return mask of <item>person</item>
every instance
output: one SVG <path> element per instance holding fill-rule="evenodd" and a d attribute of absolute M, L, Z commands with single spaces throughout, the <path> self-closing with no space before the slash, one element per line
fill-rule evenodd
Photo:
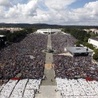
<path fill-rule="evenodd" d="M 51 79 L 51 82 L 53 82 L 53 79 Z"/>

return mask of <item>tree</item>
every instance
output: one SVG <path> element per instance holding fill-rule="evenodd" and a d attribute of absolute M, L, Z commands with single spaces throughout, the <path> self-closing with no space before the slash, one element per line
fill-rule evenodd
<path fill-rule="evenodd" d="M 86 42 L 84 42 L 83 45 L 90 48 L 90 49 L 94 50 L 95 49 L 92 44 L 90 44 Z"/>
<path fill-rule="evenodd" d="M 94 50 L 95 54 L 93 56 L 94 59 L 97 60 L 98 60 L 98 49 L 96 49 Z"/>
<path fill-rule="evenodd" d="M 80 43 L 81 44 L 83 43 L 80 41 L 78 41 L 74 44 L 78 47 L 80 47 Z"/>

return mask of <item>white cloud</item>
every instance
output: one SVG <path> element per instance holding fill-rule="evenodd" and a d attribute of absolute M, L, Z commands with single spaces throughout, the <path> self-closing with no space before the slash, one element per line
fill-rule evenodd
<path fill-rule="evenodd" d="M 0 0 L 0 6 L 4 6 L 7 7 L 12 6 L 11 0 Z"/>
<path fill-rule="evenodd" d="M 45 3 L 49 9 L 60 10 L 64 9 L 65 8 L 69 5 L 76 1 L 77 0 L 45 0 Z"/>
<path fill-rule="evenodd" d="M 0 18 L 3 18 L 4 15 L 4 11 L 6 9 L 2 6 L 0 6 L 0 13 L 3 13 L 1 14 L 0 14 Z"/>
<path fill-rule="evenodd" d="M 31 0 L 26 4 L 19 4 L 15 5 L 8 10 L 10 11 L 7 11 L 6 16 L 7 17 L 14 17 L 12 16 L 18 17 L 31 16 L 32 16 L 36 13 L 37 5 L 37 0 L 34 1 L 34 0 L 33 1 Z"/>
<path fill-rule="evenodd" d="M 12 3 L 11 0 L 0 0 L 0 18 L 1 18 L 0 22 L 12 22 L 33 23 L 39 22 L 43 23 L 58 24 L 88 24 L 94 25 L 94 24 L 98 25 L 98 21 L 97 16 L 98 18 L 98 12 L 97 8 L 98 4 L 98 1 L 86 3 L 84 6 L 85 7 L 73 9 L 68 9 L 69 5 L 70 5 L 74 2 L 76 2 L 76 0 L 45 0 L 28 0 L 25 2 L 22 1 L 24 0 L 18 0 L 16 3 L 16 0 L 12 0 L 14 1 Z M 18 2 L 19 1 L 21 2 Z"/>
<path fill-rule="evenodd" d="M 80 8 L 73 10 L 71 14 L 73 14 L 73 16 L 77 16 L 72 18 L 74 19 L 78 19 L 78 21 L 81 21 L 89 23 L 91 20 L 91 22 L 94 21 L 95 23 L 95 19 L 97 23 L 98 21 L 97 16 L 98 18 L 98 12 L 97 8 L 98 4 L 98 1 L 94 1 L 96 2 L 90 2 L 86 4 L 85 5 L 83 8 Z"/>

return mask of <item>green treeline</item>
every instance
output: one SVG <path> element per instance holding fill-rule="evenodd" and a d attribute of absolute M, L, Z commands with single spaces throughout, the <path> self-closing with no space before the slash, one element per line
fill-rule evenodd
<path fill-rule="evenodd" d="M 2 39 L 1 37 L 0 40 L 0 49 L 1 49 L 8 46 L 9 45 L 13 44 L 11 43 L 15 43 L 19 42 L 24 39 L 27 35 L 28 34 L 35 32 L 37 29 L 33 28 L 31 28 L 25 27 L 27 28 L 23 28 L 23 29 L 19 31 L 15 31 L 11 32 L 10 30 L 0 30 L 0 35 L 5 35 L 5 38 L 3 38 L 5 41 L 4 40 L 2 43 Z M 5 46 L 4 43 L 4 42 L 5 42 Z"/>
<path fill-rule="evenodd" d="M 26 37 L 26 35 L 35 31 L 37 30 L 34 28 L 24 28 L 23 30 L 17 31 L 12 32 L 8 30 L 0 30 L 0 35 L 5 35 L 6 37 L 7 42 L 18 42 L 22 40 L 22 39 Z"/>
<path fill-rule="evenodd" d="M 82 43 L 83 42 L 87 42 L 89 40 L 87 39 L 91 37 L 90 33 L 88 33 L 85 31 L 81 29 L 76 28 L 78 29 L 74 28 L 67 28 L 63 29 L 63 31 L 69 33 L 77 39 Z"/>

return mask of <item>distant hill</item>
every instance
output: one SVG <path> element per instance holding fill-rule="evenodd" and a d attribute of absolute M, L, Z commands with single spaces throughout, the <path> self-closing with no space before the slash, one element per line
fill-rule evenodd
<path fill-rule="evenodd" d="M 27 28 L 31 27 L 40 28 L 58 28 L 63 27 L 59 25 L 55 25 L 43 24 L 27 24 L 21 23 L 17 24 L 9 23 L 0 23 L 0 27 L 19 27 L 26 28 L 27 26 Z"/>
<path fill-rule="evenodd" d="M 0 23 L 0 27 L 16 27 L 27 28 L 31 28 L 31 27 L 39 29 L 44 28 L 70 28 L 68 27 L 73 28 L 83 28 L 81 29 L 86 28 L 94 28 L 98 29 L 98 26 L 85 26 L 81 25 L 83 26 L 73 25 L 57 25 L 53 24 L 55 25 L 49 24 L 43 24 L 45 23 L 40 24 L 40 23 L 35 24 L 21 23 L 16 24 L 18 23 Z"/>

